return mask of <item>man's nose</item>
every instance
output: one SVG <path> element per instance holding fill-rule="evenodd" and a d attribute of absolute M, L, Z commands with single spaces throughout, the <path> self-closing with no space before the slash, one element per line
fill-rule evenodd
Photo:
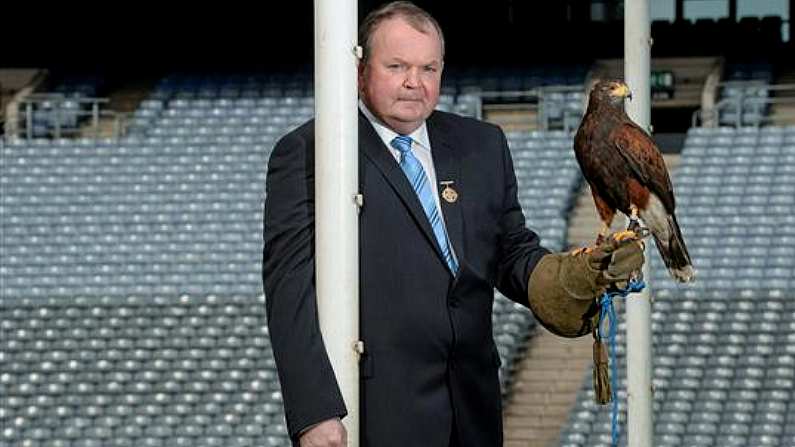
<path fill-rule="evenodd" d="M 410 68 L 406 73 L 406 77 L 404 81 L 404 86 L 408 88 L 415 88 L 419 87 L 419 74 L 417 68 Z"/>

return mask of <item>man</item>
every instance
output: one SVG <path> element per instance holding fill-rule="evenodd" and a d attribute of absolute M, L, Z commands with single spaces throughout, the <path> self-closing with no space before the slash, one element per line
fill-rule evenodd
<path fill-rule="evenodd" d="M 373 11 L 361 24 L 360 41 L 364 51 L 359 70 L 360 189 L 365 199 L 360 215 L 360 332 L 366 348 L 361 364 L 361 445 L 375 447 L 404 446 L 494 446 L 502 444 L 500 388 L 498 380 L 499 356 L 492 337 L 491 318 L 494 286 L 511 299 L 532 307 L 545 325 L 564 335 L 580 335 L 591 330 L 583 316 L 596 294 L 612 280 L 623 279 L 643 262 L 636 244 L 625 244 L 588 254 L 551 254 L 539 245 L 539 237 L 528 229 L 517 197 L 517 185 L 505 137 L 498 127 L 434 110 L 438 101 L 445 45 L 440 27 L 430 15 L 409 2 L 394 2 Z M 314 122 L 310 122 L 280 139 L 269 162 L 265 214 L 264 280 L 270 333 L 282 387 L 288 428 L 295 443 L 304 447 L 346 445 L 346 434 L 340 420 L 347 413 L 319 332 L 314 284 Z M 573 329 L 557 327 L 554 321 L 559 305 L 574 296 L 585 305 L 564 306 L 562 313 L 575 312 Z M 614 262 L 618 253 L 624 261 Z"/>

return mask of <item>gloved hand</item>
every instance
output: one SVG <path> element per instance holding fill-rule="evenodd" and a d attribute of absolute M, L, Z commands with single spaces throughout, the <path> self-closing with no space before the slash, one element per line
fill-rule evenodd
<path fill-rule="evenodd" d="M 643 243 L 638 235 L 628 237 L 622 231 L 620 239 L 614 234 L 609 235 L 604 242 L 591 249 L 549 254 L 541 259 L 530 276 L 528 287 L 528 297 L 530 306 L 539 321 L 550 331 L 563 337 L 576 337 L 590 333 L 595 323 L 592 318 L 597 314 L 596 301 L 610 286 L 625 287 L 629 280 L 635 273 L 640 271 L 644 262 Z"/>
<path fill-rule="evenodd" d="M 631 277 L 642 269 L 644 261 L 644 246 L 642 240 L 636 235 L 627 237 L 623 231 L 620 238 L 615 233 L 608 236 L 603 242 L 592 249 L 576 250 L 568 253 L 568 257 L 562 260 L 561 273 L 564 287 L 578 297 L 591 298 L 601 295 L 610 286 L 625 287 Z"/>

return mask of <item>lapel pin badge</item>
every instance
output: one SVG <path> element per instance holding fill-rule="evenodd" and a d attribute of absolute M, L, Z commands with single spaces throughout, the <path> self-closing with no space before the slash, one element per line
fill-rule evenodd
<path fill-rule="evenodd" d="M 449 203 L 455 203 L 458 198 L 458 192 L 449 185 L 454 184 L 454 181 L 441 181 L 439 185 L 445 186 L 441 193 L 442 198 Z"/>

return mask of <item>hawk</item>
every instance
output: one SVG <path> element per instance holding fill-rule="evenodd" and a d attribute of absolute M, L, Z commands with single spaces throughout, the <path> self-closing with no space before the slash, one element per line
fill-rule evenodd
<path fill-rule="evenodd" d="M 650 136 L 627 116 L 624 107 L 624 99 L 631 96 L 631 92 L 625 83 L 617 80 L 599 81 L 590 92 L 587 109 L 574 139 L 574 151 L 584 177 L 590 186 L 594 201 L 603 225 L 597 238 L 597 244 L 603 241 L 618 210 L 630 218 L 630 230 L 640 230 L 638 216 L 653 236 L 660 254 L 671 276 L 679 282 L 685 283 L 694 280 L 695 272 L 675 215 L 675 202 L 672 184 L 661 153 Z"/>

